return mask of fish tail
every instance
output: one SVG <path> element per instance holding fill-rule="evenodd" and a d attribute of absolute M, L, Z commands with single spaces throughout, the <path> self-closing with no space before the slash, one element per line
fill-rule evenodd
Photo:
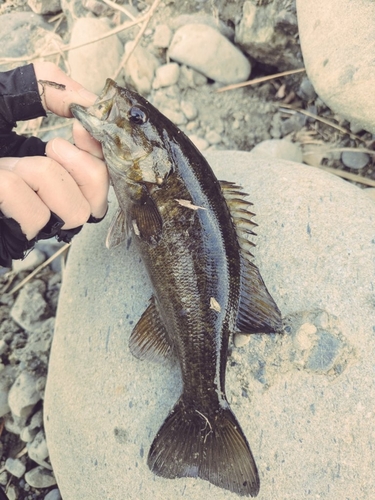
<path fill-rule="evenodd" d="M 204 410 L 201 411 L 186 404 L 182 396 L 162 425 L 151 446 L 148 458 L 148 465 L 155 474 L 163 477 L 172 479 L 180 477 L 199 477 L 208 481 L 217 486 L 231 491 L 243 496 L 257 496 L 259 489 L 259 477 L 253 456 L 245 436 L 236 418 L 229 407 L 224 408 L 219 407 L 207 414 Z"/>

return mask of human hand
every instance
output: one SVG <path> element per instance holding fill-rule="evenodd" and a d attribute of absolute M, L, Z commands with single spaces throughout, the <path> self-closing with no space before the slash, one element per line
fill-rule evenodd
<path fill-rule="evenodd" d="M 46 156 L 29 156 L 21 158 L 12 157 L 0 158 L 0 210 L 7 217 L 12 218 L 19 223 L 23 232 L 28 240 L 33 239 L 49 221 L 52 212 L 59 216 L 64 222 L 62 229 L 70 229 L 83 225 L 92 216 L 99 219 L 105 215 L 107 208 L 107 198 L 109 183 L 107 170 L 103 161 L 101 147 L 77 121 L 72 128 L 75 146 L 61 138 L 55 138 L 48 142 L 46 148 Z M 72 117 L 69 107 L 72 102 L 87 106 L 92 105 L 97 96 L 84 89 L 81 85 L 70 78 L 55 65 L 47 62 L 39 62 L 34 64 L 35 73 L 38 81 L 54 82 L 64 85 L 65 89 L 58 88 L 47 83 L 38 83 L 44 109 L 63 117 Z"/>

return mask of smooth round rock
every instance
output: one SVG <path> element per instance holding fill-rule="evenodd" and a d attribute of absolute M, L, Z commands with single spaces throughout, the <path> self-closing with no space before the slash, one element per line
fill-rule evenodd
<path fill-rule="evenodd" d="M 107 78 L 112 78 L 119 65 L 123 52 L 123 47 L 117 36 L 114 35 L 69 51 L 68 56 L 68 62 L 71 69 L 71 77 L 82 84 L 87 89 L 97 94 L 100 93 Z M 110 29 L 109 24 L 103 19 L 90 17 L 77 19 L 74 24 L 71 33 L 70 44 L 73 46 L 94 40 L 99 36 L 107 33 Z"/>
<path fill-rule="evenodd" d="M 375 64 L 374 55 L 375 33 L 374 27 L 375 11 L 375 3 L 371 0 L 358 0 L 354 2 L 350 0 L 315 0 L 312 4 L 311 0 L 297 0 L 298 27 L 303 57 L 308 76 L 320 98 L 332 109 L 350 121 L 354 121 L 370 132 L 375 133 L 375 116 L 373 111 L 375 107 Z"/>
<path fill-rule="evenodd" d="M 368 154 L 362 152 L 350 151 L 344 151 L 341 156 L 342 163 L 347 167 L 358 170 L 366 166 L 370 160 L 370 158 Z"/>
<path fill-rule="evenodd" d="M 302 154 L 301 147 L 297 144 L 285 139 L 268 139 L 270 140 L 265 140 L 259 143 L 251 150 L 251 154 L 255 155 L 258 157 L 268 158 L 272 158 L 292 161 L 300 163 L 302 162 Z"/>
<path fill-rule="evenodd" d="M 187 24 L 178 29 L 174 35 L 168 50 L 168 57 L 182 64 L 184 64 L 200 72 L 207 77 L 214 80 L 225 84 L 236 83 L 244 81 L 249 77 L 251 69 L 250 63 L 240 50 L 231 43 L 228 39 L 215 29 L 205 24 Z"/>
<path fill-rule="evenodd" d="M 247 152 L 209 151 L 207 156 L 218 177 L 241 184 L 253 203 L 258 235 L 253 253 L 264 280 L 281 310 L 285 324 L 285 335 L 252 335 L 249 344 L 232 350 L 227 366 L 227 397 L 252 447 L 260 476 L 260 500 L 296 498 L 329 500 L 343 498 L 370 499 L 375 487 L 373 468 L 375 440 L 373 395 L 375 391 L 374 363 L 375 355 L 375 321 L 373 280 L 375 273 L 375 204 L 358 188 L 318 169 L 290 162 L 257 159 Z M 147 453 L 156 433 L 182 391 L 178 364 L 161 365 L 135 359 L 128 350 L 128 340 L 131 332 L 147 305 L 152 292 L 145 269 L 131 245 L 105 250 L 105 238 L 111 216 L 102 223 L 85 227 L 74 241 L 64 276 L 50 363 L 44 410 L 46 433 L 50 457 L 63 500 L 100 500 L 107 498 L 134 500 L 141 498 L 238 500 L 238 496 L 199 479 L 185 478 L 171 480 L 155 476 L 147 467 Z M 111 202 L 111 215 L 117 206 Z"/>

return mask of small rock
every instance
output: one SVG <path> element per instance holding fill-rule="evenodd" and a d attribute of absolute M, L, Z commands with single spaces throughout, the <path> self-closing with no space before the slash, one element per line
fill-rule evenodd
<path fill-rule="evenodd" d="M 37 378 L 26 371 L 22 371 L 17 378 L 11 388 L 9 393 L 8 402 L 13 415 L 17 417 L 27 418 L 30 415 L 35 404 L 41 399 L 39 394 L 36 389 L 36 382 Z"/>
<path fill-rule="evenodd" d="M 210 130 L 206 135 L 205 137 L 209 144 L 219 144 L 222 140 L 222 136 L 214 130 Z"/>
<path fill-rule="evenodd" d="M 33 54 L 33 41 L 36 34 L 43 30 L 45 37 L 52 28 L 52 26 L 45 22 L 43 17 L 31 12 L 14 12 L 1 15 L 0 50 L 0 58 L 7 57 L 20 57 Z M 11 63 L 0 64 L 0 71 L 4 71 L 12 69 Z"/>
<path fill-rule="evenodd" d="M 71 69 L 71 76 L 74 80 L 78 81 L 87 89 L 97 94 L 102 90 L 106 78 L 113 76 L 119 65 L 123 51 L 123 47 L 117 36 L 114 35 L 107 38 L 97 41 L 76 49 L 71 49 L 68 54 L 68 62 Z M 87 18 L 76 19 L 72 30 L 70 42 L 72 46 L 90 41 L 95 39 L 100 35 L 107 33 L 110 29 L 108 23 L 102 18 Z M 89 72 L 86 68 L 90 68 Z"/>
<path fill-rule="evenodd" d="M 250 342 L 251 338 L 251 335 L 247 335 L 239 333 L 235 333 L 233 339 L 235 347 L 240 348 L 238 347 L 242 347 Z"/>
<path fill-rule="evenodd" d="M 299 89 L 296 94 L 305 101 L 309 102 L 314 100 L 317 96 L 317 95 L 313 86 L 311 82 L 308 77 L 304 77 L 301 82 Z"/>
<path fill-rule="evenodd" d="M 137 45 L 126 63 L 124 68 L 126 81 L 134 86 L 137 91 L 141 94 L 149 94 L 151 90 L 155 72 L 160 65 L 159 61 L 153 55 L 140 45 Z M 128 41 L 125 46 L 125 53 L 129 53 L 135 43 L 132 41 Z"/>
<path fill-rule="evenodd" d="M 14 260 L 12 264 L 13 271 L 17 273 L 22 271 L 29 270 L 33 270 L 45 261 L 45 256 L 42 252 L 35 248 L 22 260 Z"/>
<path fill-rule="evenodd" d="M 166 87 L 174 85 L 178 82 L 180 69 L 178 63 L 168 63 L 157 68 L 155 74 L 155 78 L 152 85 L 154 89 L 158 89 L 162 87 Z"/>
<path fill-rule="evenodd" d="M 268 158 L 282 159 L 302 163 L 302 152 L 299 144 L 289 141 L 285 139 L 269 139 L 261 142 L 254 147 L 251 151 L 251 153 L 259 157 Z"/>
<path fill-rule="evenodd" d="M 13 434 L 20 435 L 22 431 L 22 430 L 26 425 L 26 423 L 27 417 L 18 417 L 9 413 L 4 417 L 4 421 L 5 429 L 9 432 Z"/>
<path fill-rule="evenodd" d="M 282 137 L 284 137 L 290 134 L 290 133 L 299 131 L 305 125 L 307 121 L 307 117 L 304 115 L 297 113 L 296 114 L 287 119 L 282 121 L 281 126 L 281 133 Z"/>
<path fill-rule="evenodd" d="M 0 417 L 2 417 L 10 411 L 10 408 L 8 402 L 8 396 L 10 388 L 14 382 L 15 376 L 15 368 L 8 365 L 0 372 Z"/>
<path fill-rule="evenodd" d="M 209 26 L 202 24 L 188 24 L 178 29 L 174 35 L 168 51 L 168 56 L 172 59 L 180 63 L 191 67 L 202 73 L 207 77 L 213 80 L 226 84 L 241 82 L 247 79 L 251 70 L 251 66 L 248 60 L 241 52 L 241 51 L 215 29 Z"/>
<path fill-rule="evenodd" d="M 47 488 L 56 484 L 56 480 L 52 472 L 43 467 L 39 466 L 25 473 L 25 478 L 26 482 L 31 486 L 35 488 Z"/>
<path fill-rule="evenodd" d="M 7 496 L 8 500 L 16 500 L 19 498 L 17 489 L 16 488 L 14 485 L 10 485 L 7 490 Z"/>
<path fill-rule="evenodd" d="M 307 73 L 317 93 L 330 109 L 338 113 L 350 122 L 355 122 L 365 130 L 375 133 L 375 119 L 374 115 L 375 99 L 374 87 L 375 83 L 374 47 L 375 39 L 374 21 L 375 15 L 375 1 L 363 0 L 355 2 L 351 0 L 330 0 L 328 9 L 326 0 L 297 0 L 298 28 L 304 63 Z"/>
<path fill-rule="evenodd" d="M 59 490 L 57 489 L 52 489 L 44 498 L 44 500 L 61 500 L 62 498 Z"/>
<path fill-rule="evenodd" d="M 42 321 L 48 318 L 52 313 L 47 303 L 44 298 L 46 287 L 45 283 L 41 280 L 36 279 L 26 284 L 21 290 L 10 312 L 11 318 L 25 330 L 31 332 L 40 327 Z"/>
<path fill-rule="evenodd" d="M 32 416 L 29 424 L 30 429 L 37 429 L 42 428 L 43 424 L 43 414 L 42 410 L 39 410 Z"/>
<path fill-rule="evenodd" d="M 172 32 L 168 25 L 164 24 L 160 24 L 156 26 L 153 39 L 153 43 L 155 47 L 160 48 L 168 48 L 169 45 L 172 37 Z"/>
<path fill-rule="evenodd" d="M 0 484 L 2 485 L 6 485 L 8 481 L 8 475 L 6 471 L 4 471 L 0 473 Z"/>
<path fill-rule="evenodd" d="M 28 0 L 27 2 L 32 11 L 38 14 L 44 15 L 49 14 L 54 14 L 61 11 L 61 7 L 60 0 Z"/>
<path fill-rule="evenodd" d="M 180 104 L 180 106 L 181 110 L 189 121 L 194 120 L 198 115 L 198 111 L 195 105 L 191 102 L 182 100 Z"/>
<path fill-rule="evenodd" d="M 31 429 L 29 425 L 21 430 L 20 437 L 21 440 L 26 443 L 30 443 L 35 437 L 38 432 L 36 429 Z"/>
<path fill-rule="evenodd" d="M 29 457 L 33 460 L 40 465 L 45 465 L 45 460 L 48 456 L 48 450 L 45 435 L 43 430 L 40 430 L 36 435 L 33 441 L 27 445 L 28 453 Z"/>
<path fill-rule="evenodd" d="M 344 151 L 341 156 L 342 163 L 347 167 L 350 168 L 358 170 L 366 166 L 368 163 L 370 159 L 369 155 L 365 153 L 361 152 L 349 151 Z"/>
<path fill-rule="evenodd" d="M 276 0 L 264 2 L 255 2 L 251 0 L 246 0 L 243 5 L 243 10 L 241 19 L 236 28 L 236 35 L 235 40 L 250 56 L 264 64 L 270 65 L 275 67 L 282 71 L 300 67 L 302 66 L 302 58 L 297 36 L 298 32 L 297 20 L 294 0 Z"/>
<path fill-rule="evenodd" d="M 5 468 L 9 473 L 18 478 L 21 478 L 24 474 L 26 470 L 26 467 L 22 461 L 18 459 L 8 458 L 5 463 Z"/>
<path fill-rule="evenodd" d="M 208 142 L 205 139 L 198 136 L 194 134 L 190 135 L 189 134 L 189 138 L 197 148 L 201 151 L 202 151 L 206 150 L 209 146 Z"/>

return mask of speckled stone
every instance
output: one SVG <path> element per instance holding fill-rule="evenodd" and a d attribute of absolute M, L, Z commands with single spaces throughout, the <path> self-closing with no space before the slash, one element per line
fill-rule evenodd
<path fill-rule="evenodd" d="M 258 499 L 370 499 L 375 491 L 374 461 L 375 327 L 374 291 L 375 259 L 375 204 L 363 191 L 343 180 L 309 166 L 278 160 L 261 160 L 245 152 L 210 151 L 206 153 L 218 177 L 240 183 L 254 204 L 258 235 L 253 253 L 267 286 L 281 309 L 285 326 L 285 335 L 252 335 L 249 344 L 232 350 L 227 368 L 227 396 L 252 448 L 260 473 L 261 487 Z M 154 436 L 180 394 L 181 382 L 178 366 L 174 364 L 159 365 L 133 358 L 128 349 L 129 335 L 148 303 L 151 292 L 150 284 L 142 264 L 132 248 L 119 247 L 109 251 L 105 249 L 105 237 L 110 220 L 109 216 L 103 223 L 84 228 L 73 244 L 64 277 L 50 362 L 44 411 L 48 448 L 63 500 L 107 500 L 150 498 L 164 500 L 214 498 L 218 500 L 238 500 L 237 496 L 200 480 L 190 478 L 170 480 L 154 476 L 147 467 L 147 454 Z"/>

